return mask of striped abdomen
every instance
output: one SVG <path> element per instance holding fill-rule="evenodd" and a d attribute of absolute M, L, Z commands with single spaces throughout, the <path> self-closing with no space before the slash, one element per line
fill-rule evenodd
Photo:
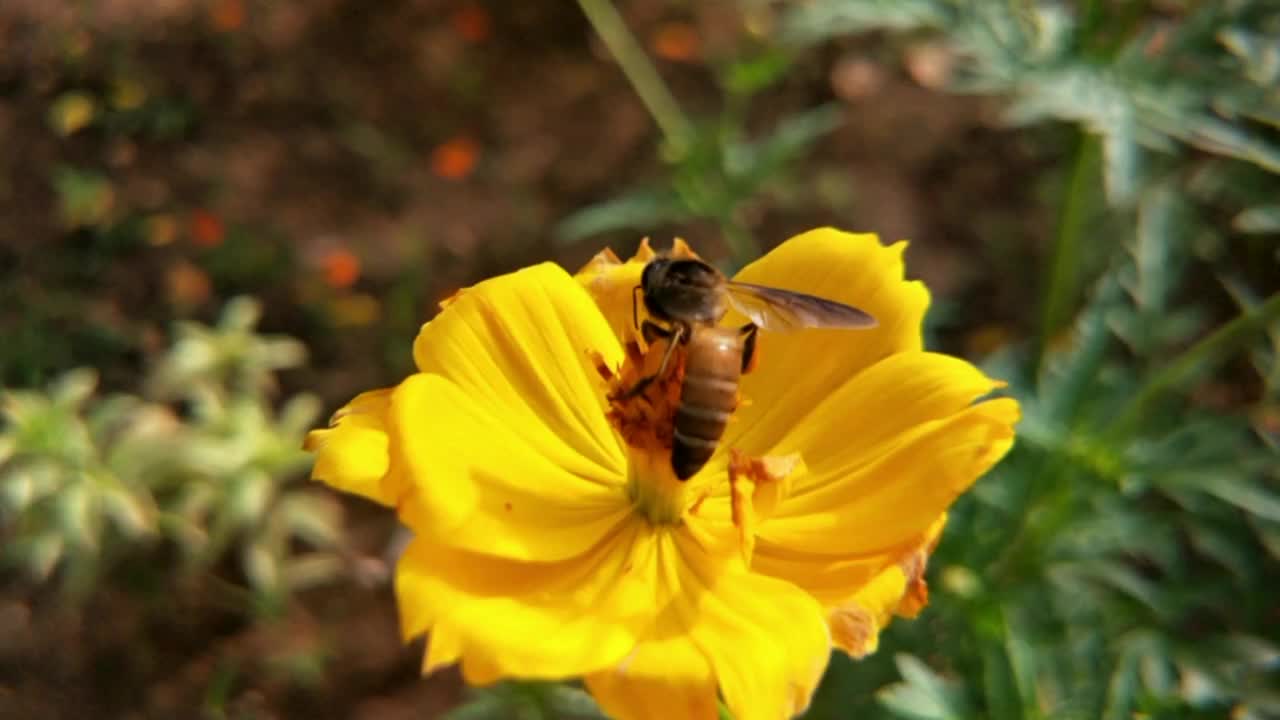
<path fill-rule="evenodd" d="M 695 329 L 687 344 L 687 354 L 679 408 L 675 417 L 671 466 L 679 479 L 684 480 L 695 474 L 711 457 L 736 406 L 739 381 L 741 375 L 743 350 L 738 331 L 730 328 L 704 327 Z"/>

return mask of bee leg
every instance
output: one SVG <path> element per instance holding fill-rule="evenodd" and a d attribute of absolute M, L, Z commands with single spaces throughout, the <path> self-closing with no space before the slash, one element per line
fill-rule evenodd
<path fill-rule="evenodd" d="M 742 339 L 742 358 L 741 371 L 744 375 L 755 368 L 757 359 L 756 348 L 756 343 L 759 327 L 753 323 L 747 323 L 739 329 Z"/>
<path fill-rule="evenodd" d="M 647 345 L 652 345 L 657 339 L 670 338 L 674 335 L 675 331 L 664 328 L 651 321 L 646 320 L 640 327 L 642 336 Z"/>
<path fill-rule="evenodd" d="M 633 310 L 633 324 L 638 330 L 641 326 L 638 319 L 638 308 L 639 304 L 636 297 L 637 293 L 640 293 L 643 289 L 643 285 L 638 285 L 633 288 L 632 294 Z"/>
<path fill-rule="evenodd" d="M 660 338 L 669 338 L 669 343 L 665 350 L 659 367 L 654 374 L 643 377 L 621 396 L 625 399 L 634 397 L 640 394 L 655 380 L 664 374 L 674 350 L 679 343 L 684 333 L 684 329 L 681 325 L 669 330 L 662 328 L 654 323 L 646 321 L 641 328 L 647 343 Z M 654 336 L 651 340 L 650 335 Z"/>

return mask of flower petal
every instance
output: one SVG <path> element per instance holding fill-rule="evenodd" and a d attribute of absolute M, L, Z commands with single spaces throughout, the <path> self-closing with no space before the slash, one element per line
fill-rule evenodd
<path fill-rule="evenodd" d="M 680 635 L 647 638 L 622 660 L 616 668 L 585 676 L 585 685 L 608 716 L 617 720 L 649 720 L 656 718 L 675 720 L 714 720 L 718 715 L 717 686 L 708 661 L 688 638 Z"/>
<path fill-rule="evenodd" d="M 840 479 L 840 470 L 852 465 L 865 464 L 882 453 L 885 447 L 926 423 L 948 417 L 969 407 L 973 401 L 1002 386 L 1002 382 L 989 378 L 973 365 L 959 358 L 928 352 L 905 352 L 892 355 L 855 375 L 830 384 L 821 398 L 811 406 L 802 422 L 772 430 L 765 454 L 779 455 L 799 452 L 805 460 L 809 472 L 788 494 L 793 500 L 816 488 L 824 487 Z"/>
<path fill-rule="evenodd" d="M 414 358 L 421 372 L 439 375 L 452 381 L 473 403 L 490 409 L 510 425 L 542 436 L 553 435 L 581 457 L 576 466 L 594 465 L 592 477 L 625 475 L 622 447 L 605 418 L 604 384 L 596 368 L 596 355 L 612 368 L 622 361 L 621 347 L 590 295 L 557 265 L 546 263 L 482 282 L 458 296 L 435 319 L 423 326 L 414 344 Z"/>
<path fill-rule="evenodd" d="M 878 648 L 879 632 L 892 619 L 892 609 L 906 590 L 906 577 L 897 566 L 889 566 L 877 574 L 859 589 L 854 598 L 830 610 L 828 617 L 832 634 L 833 645 L 857 660 L 875 652 Z"/>
<path fill-rule="evenodd" d="M 516 560 L 549 562 L 577 556 L 597 544 L 627 516 L 629 508 L 622 479 L 583 457 L 561 437 L 533 419 L 519 417 L 523 410 L 487 404 L 450 380 L 437 375 L 420 373 L 405 380 L 393 395 L 391 410 L 393 452 L 411 480 L 411 490 L 400 505 L 401 520 L 417 533 L 452 547 Z"/>
<path fill-rule="evenodd" d="M 948 504 L 1009 449 L 1018 415 L 1018 403 L 1006 397 L 973 405 L 969 403 L 1000 385 L 963 360 L 930 353 L 907 352 L 888 357 L 831 392 L 803 424 L 780 437 L 773 452 L 799 452 L 807 461 L 808 474 L 800 475 L 773 515 L 760 524 L 753 569 L 797 584 L 831 607 L 845 606 L 860 589 L 871 592 L 877 587 L 891 595 L 895 610 L 908 590 L 924 591 L 918 572 L 902 574 L 895 580 L 884 573 L 936 539 Z M 878 620 L 883 613 L 878 610 L 864 617 Z"/>
<path fill-rule="evenodd" d="M 729 427 L 725 441 L 754 456 L 766 454 L 763 447 L 788 428 L 799 425 L 811 409 L 831 392 L 833 379 L 849 378 L 891 354 L 921 349 L 921 324 L 930 299 L 922 283 L 904 281 L 902 256 L 906 243 L 883 247 L 875 235 L 846 233 L 825 227 L 789 239 L 735 276 L 736 280 L 805 292 L 849 304 L 871 313 L 879 325 L 869 330 L 807 330 L 785 334 L 762 332 L 757 342 L 758 366 L 742 379 L 742 394 L 751 403 L 739 409 L 736 423 Z"/>
<path fill-rule="evenodd" d="M 830 604 L 828 618 L 834 645 L 856 659 L 863 657 L 877 650 L 880 631 L 889 624 L 894 616 L 914 618 L 927 602 L 927 587 L 924 576 L 928 557 L 945 526 L 946 516 L 942 515 L 928 530 L 912 550 L 881 569 L 872 577 L 861 581 L 852 595 Z"/>
<path fill-rule="evenodd" d="M 723 559 L 709 553 L 690 535 L 678 531 L 667 536 L 666 583 L 659 597 L 666 597 L 653 628 L 632 654 L 612 671 L 588 677 L 588 685 L 606 711 L 619 718 L 711 718 L 717 686 L 735 720 L 775 720 L 793 716 L 805 709 L 829 658 L 830 642 L 822 608 L 809 596 L 788 583 L 738 569 L 725 571 Z M 707 664 L 697 662 L 692 646 Z"/>
<path fill-rule="evenodd" d="M 654 254 L 646 238 L 642 243 L 636 255 L 624 263 L 611 250 L 607 249 L 598 254 L 575 274 L 575 279 L 590 293 L 621 344 L 637 337 L 634 317 L 635 305 L 639 300 L 637 290 L 644 267 Z"/>
<path fill-rule="evenodd" d="M 334 414 L 329 428 L 311 431 L 304 442 L 304 448 L 317 454 L 311 477 L 339 489 L 362 496 L 385 505 L 394 504 L 400 488 L 389 478 L 390 460 L 388 445 L 387 414 L 392 388 L 364 392 Z"/>
<path fill-rule="evenodd" d="M 609 249 L 602 251 L 576 273 L 575 277 L 591 295 L 614 331 L 620 342 L 624 344 L 638 338 L 637 317 L 642 321 L 645 315 L 638 289 L 644 268 L 657 254 L 651 247 L 649 239 L 645 237 L 640 244 L 635 254 L 624 263 Z M 683 239 L 675 238 L 671 250 L 665 251 L 664 255 L 677 258 L 699 258 Z"/>
<path fill-rule="evenodd" d="M 963 360 L 931 353 L 907 352 L 888 357 L 831 392 L 804 423 L 780 437 L 773 452 L 797 452 L 807 459 L 807 473 L 799 475 L 772 515 L 760 523 L 753 570 L 792 582 L 831 607 L 843 605 L 866 585 L 889 580 L 878 576 L 936 540 L 948 504 L 1009 449 L 1018 415 L 1017 402 L 1004 398 L 971 405 L 972 401 L 1000 385 Z M 897 604 L 907 590 L 923 590 L 918 571 L 901 578 L 893 602 Z"/>
<path fill-rule="evenodd" d="M 769 544 L 819 554 L 860 556 L 891 551 L 923 533 L 946 509 L 955 498 L 1004 455 L 1013 443 L 1013 426 L 1018 418 L 1018 405 L 1013 399 L 1000 398 L 975 405 L 945 418 L 926 422 L 882 444 L 869 454 L 863 447 L 826 457 L 814 455 L 805 482 L 816 477 L 827 481 L 786 497 L 772 518 L 761 525 L 757 554 L 767 552 Z"/>
<path fill-rule="evenodd" d="M 582 555 L 554 563 L 524 563 L 449 547 L 422 536 L 414 537 L 397 566 L 396 589 L 403 635 L 408 638 L 431 632 L 424 668 L 429 671 L 461 659 L 468 681 L 481 685 L 505 677 L 556 679 L 581 676 L 619 663 L 650 625 L 654 614 L 653 595 L 659 559 L 652 531 L 640 521 L 627 524 Z"/>

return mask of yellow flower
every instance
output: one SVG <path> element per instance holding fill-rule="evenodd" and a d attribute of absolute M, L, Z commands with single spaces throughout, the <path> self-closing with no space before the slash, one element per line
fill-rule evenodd
<path fill-rule="evenodd" d="M 713 458 L 692 479 L 681 483 L 669 469 L 670 416 L 677 398 L 681 367 L 634 399 L 618 393 L 656 363 L 657 348 L 643 349 L 632 320 L 632 291 L 651 252 L 647 245 L 627 263 L 605 251 L 574 277 L 548 263 L 492 279 L 460 293 L 420 331 L 413 350 L 419 372 L 392 389 L 362 394 L 337 414 L 331 428 L 312 432 L 307 446 L 317 452 L 315 478 L 393 507 L 415 536 L 396 568 L 396 589 L 406 638 L 429 633 L 425 671 L 460 661 L 466 680 L 480 685 L 506 677 L 557 679 L 581 677 L 607 713 L 619 718 L 715 718 L 720 699 L 739 720 L 788 718 L 806 708 L 834 645 L 857 657 L 874 650 L 879 631 L 895 614 L 912 616 L 925 604 L 924 566 L 945 522 L 946 507 L 1010 448 L 1019 408 L 1011 398 L 976 401 L 1001 385 L 962 360 L 922 351 L 921 324 L 929 296 L 921 283 L 902 280 L 903 243 L 883 248 L 875 237 L 822 229 L 793 238 L 742 271 L 737 279 L 817 294 L 870 311 L 880 324 L 866 331 L 814 330 L 759 338 L 759 367 L 742 379 L 740 404 Z"/>

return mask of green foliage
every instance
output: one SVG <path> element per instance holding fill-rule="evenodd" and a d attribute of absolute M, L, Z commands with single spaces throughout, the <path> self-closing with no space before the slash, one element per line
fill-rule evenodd
<path fill-rule="evenodd" d="M 300 442 L 319 414 L 319 400 L 309 395 L 293 395 L 276 412 L 271 403 L 276 371 L 301 364 L 306 349 L 293 338 L 258 335 L 254 330 L 261 310 L 254 301 L 242 297 L 229 302 L 217 327 L 180 324 L 174 343 L 145 378 L 146 395 L 95 396 L 96 373 L 86 369 L 69 372 L 44 391 L 6 390 L 0 432 L 0 534 L 6 539 L 4 561 L 21 567 L 40 582 L 57 576 L 74 595 L 90 591 L 114 563 L 124 558 L 158 554 L 161 547 L 175 547 L 183 571 L 204 572 L 229 555 L 233 556 L 259 603 L 277 604 L 289 591 L 330 579 L 343 570 L 340 508 L 330 496 L 300 488 L 289 482 L 310 464 Z"/>
<path fill-rule="evenodd" d="M 705 219 L 718 224 L 737 264 L 743 264 L 759 253 L 759 247 L 746 232 L 739 216 L 744 208 L 787 180 L 790 169 L 816 142 L 843 122 L 843 113 L 837 105 L 827 105 L 783 116 L 766 136 L 754 138 L 746 131 L 747 112 L 751 99 L 781 79 L 790 65 L 790 56 L 778 48 L 765 47 L 718 67 L 718 79 L 724 95 L 725 110 L 712 120 L 691 124 L 680 137 L 668 137 L 662 156 L 668 173 L 653 185 L 629 191 L 617 197 L 581 209 L 563 220 L 557 228 L 558 238 L 569 242 L 623 228 L 648 229 L 658 222 L 674 223 Z"/>
<path fill-rule="evenodd" d="M 607 717 L 601 712 L 589 694 L 579 688 L 556 683 L 524 683 L 507 682 L 473 692 L 470 698 L 444 716 L 444 720 L 494 720 L 511 718 L 517 720 L 603 720 Z"/>
<path fill-rule="evenodd" d="M 644 188 L 578 211 L 562 222 L 558 233 L 567 240 L 574 240 L 625 227 L 644 227 L 656 222 L 680 222 L 701 218 L 712 219 L 732 228 L 735 214 L 740 206 L 763 191 L 769 184 L 780 182 L 787 164 L 798 157 L 819 138 L 841 123 L 840 110 L 832 105 L 789 116 L 768 136 L 757 141 L 742 138 L 741 129 L 725 123 L 707 126 L 696 132 L 689 147 L 671 158 L 671 176 L 664 179 L 659 187 Z"/>
<path fill-rule="evenodd" d="M 1280 144 L 1271 133 L 1280 125 L 1280 97 L 1274 92 L 1279 62 L 1280 11 L 1274 4 L 1245 0 L 1194 4 L 1167 18 L 1150 11 L 1146 3 L 1083 3 L 1088 12 L 1073 12 L 1064 4 L 975 0 L 914 0 L 902 3 L 825 0 L 798 5 L 784 20 L 788 38 L 800 47 L 854 31 L 882 29 L 941 32 L 962 60 L 955 83 L 956 90 L 1008 97 L 1010 120 L 1024 124 L 1045 120 L 1073 122 L 1102 138 L 1107 194 L 1116 203 L 1131 203 L 1141 185 L 1146 151 L 1177 153 L 1179 144 L 1246 161 L 1271 172 L 1280 172 Z"/>
<path fill-rule="evenodd" d="M 922 626 L 895 626 L 895 647 L 913 654 L 898 657 L 902 680 L 881 690 L 880 701 L 894 715 L 912 718 L 1014 717 L 1127 718 L 1142 714 L 1161 717 L 1270 717 L 1279 711 L 1280 636 L 1272 620 L 1273 598 L 1265 591 L 1280 568 L 1273 539 L 1280 527 L 1280 455 L 1246 416 L 1198 407 L 1176 391 L 1208 376 L 1223 359 L 1219 331 L 1180 351 L 1205 328 L 1201 306 L 1175 301 L 1188 263 L 1188 200 L 1168 184 L 1149 189 L 1140 200 L 1136 235 L 1103 278 L 1075 325 L 1069 346 L 1049 352 L 1040 374 L 1029 376 L 1027 355 L 1016 348 L 997 360 L 992 373 L 1016 380 L 1011 390 L 1022 402 L 1024 415 L 1015 452 L 958 507 L 934 562 L 942 579 Z M 1237 324 L 1253 330 L 1232 340 L 1236 345 L 1280 319 L 1280 302 L 1251 303 Z M 929 630 L 946 626 L 947 643 L 936 643 Z M 1167 380 L 1167 368 L 1180 368 L 1177 379 Z"/>

